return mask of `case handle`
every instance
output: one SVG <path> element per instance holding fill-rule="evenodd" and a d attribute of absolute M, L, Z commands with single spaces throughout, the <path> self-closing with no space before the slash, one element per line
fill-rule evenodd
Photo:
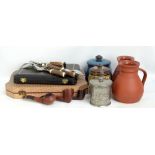
<path fill-rule="evenodd" d="M 145 84 L 147 77 L 147 73 L 144 69 L 140 68 L 138 69 L 143 72 L 143 77 L 142 81 L 143 85 Z"/>

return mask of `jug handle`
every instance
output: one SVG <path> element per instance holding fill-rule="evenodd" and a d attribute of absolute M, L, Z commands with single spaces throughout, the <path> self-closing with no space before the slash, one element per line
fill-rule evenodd
<path fill-rule="evenodd" d="M 144 85 L 146 81 L 147 77 L 147 73 L 144 69 L 140 68 L 138 69 L 143 72 L 144 75 L 143 76 L 142 82 L 143 84 Z"/>

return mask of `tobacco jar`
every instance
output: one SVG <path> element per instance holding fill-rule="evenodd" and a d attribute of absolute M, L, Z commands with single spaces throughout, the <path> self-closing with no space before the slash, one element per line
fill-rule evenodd
<path fill-rule="evenodd" d="M 89 72 L 90 68 L 91 68 L 95 66 L 101 66 L 99 65 L 104 66 L 110 68 L 111 62 L 110 60 L 104 59 L 101 55 L 97 55 L 96 58 L 91 59 L 87 61 L 87 66 L 88 64 L 86 71 L 86 79 L 88 80 L 89 73 L 90 71 Z"/>
<path fill-rule="evenodd" d="M 92 80 L 93 79 L 98 79 L 99 77 L 103 77 L 102 78 L 107 80 L 110 79 L 111 79 L 111 72 L 110 68 L 100 65 L 98 66 L 92 67 L 90 70 L 89 76 L 88 77 L 88 81 Z"/>

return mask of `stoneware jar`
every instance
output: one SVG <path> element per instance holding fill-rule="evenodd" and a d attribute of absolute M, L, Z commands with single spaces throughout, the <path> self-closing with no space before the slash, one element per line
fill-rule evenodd
<path fill-rule="evenodd" d="M 110 80 L 104 80 L 104 79 L 100 77 L 101 78 L 90 80 L 89 86 L 90 98 L 90 103 L 95 106 L 107 106 L 111 104 L 110 97 L 111 99 L 111 89 L 112 81 Z"/>
<path fill-rule="evenodd" d="M 119 73 L 113 83 L 112 88 L 113 95 L 114 99 L 120 102 L 125 103 L 135 103 L 139 101 L 143 95 L 144 90 L 144 86 L 147 76 L 147 75 L 146 71 L 140 68 L 139 69 L 140 63 L 136 61 L 124 60 L 119 65 Z M 138 71 L 142 71 L 143 73 L 143 78 L 142 81 L 138 75 Z"/>
<path fill-rule="evenodd" d="M 121 61 L 127 60 L 134 61 L 134 57 L 130 56 L 120 56 L 118 57 L 117 58 L 118 64 L 114 72 L 112 77 L 112 81 L 114 81 L 119 73 L 119 63 L 121 63 Z"/>
<path fill-rule="evenodd" d="M 101 66 L 96 66 L 91 68 L 90 71 L 89 75 L 88 80 L 89 81 L 93 79 L 98 79 L 99 77 L 103 77 L 102 78 L 107 80 L 110 79 L 111 79 L 111 72 L 110 68 L 100 65 Z"/>
<path fill-rule="evenodd" d="M 86 78 L 88 79 L 89 72 L 90 68 L 97 66 L 102 66 L 109 67 L 110 69 L 111 61 L 108 60 L 103 58 L 101 55 L 97 55 L 96 58 L 88 60 L 87 63 L 88 66 L 86 70 Z"/>

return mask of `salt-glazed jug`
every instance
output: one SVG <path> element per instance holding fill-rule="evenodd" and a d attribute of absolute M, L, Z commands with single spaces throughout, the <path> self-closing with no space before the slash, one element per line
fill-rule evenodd
<path fill-rule="evenodd" d="M 119 63 L 120 63 L 125 60 L 135 61 L 133 60 L 135 60 L 134 57 L 130 56 L 120 56 L 118 57 L 117 58 L 118 64 L 114 72 L 112 77 L 112 81 L 114 81 L 119 73 L 119 69 L 120 71 L 119 67 Z"/>
<path fill-rule="evenodd" d="M 97 79 L 90 80 L 89 85 L 90 101 L 90 102 L 92 105 L 100 107 L 101 106 L 107 106 L 111 104 L 110 97 L 111 99 L 111 89 L 112 81 L 110 80 L 106 80 L 101 77 Z"/>
<path fill-rule="evenodd" d="M 143 95 L 144 90 L 144 86 L 147 76 L 147 72 L 144 70 L 140 68 L 139 69 L 140 63 L 136 61 L 127 60 L 123 60 L 125 61 L 121 61 L 121 63 L 119 63 L 119 73 L 113 83 L 112 87 L 112 91 L 114 99 L 120 102 L 129 104 L 130 103 L 135 103 L 139 101 Z M 142 81 L 140 78 L 138 74 L 138 71 L 142 71 L 143 72 L 143 76 Z"/>

